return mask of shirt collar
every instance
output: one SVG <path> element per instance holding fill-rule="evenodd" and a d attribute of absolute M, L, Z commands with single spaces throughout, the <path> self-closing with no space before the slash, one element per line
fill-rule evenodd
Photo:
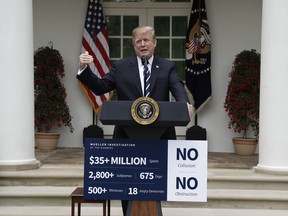
<path fill-rule="evenodd" d="M 149 65 L 152 65 L 154 57 L 154 55 L 152 55 L 148 60 Z M 138 55 L 137 57 L 138 65 L 142 65 L 142 62 L 140 57 Z"/>

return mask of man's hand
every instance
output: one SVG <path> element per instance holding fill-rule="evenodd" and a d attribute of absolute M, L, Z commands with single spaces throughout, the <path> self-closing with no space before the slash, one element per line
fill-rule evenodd
<path fill-rule="evenodd" d="M 79 57 L 79 69 L 82 70 L 87 66 L 87 64 L 91 63 L 92 61 L 93 63 L 93 57 L 90 55 L 89 54 L 87 50 L 86 52 L 81 54 Z"/>

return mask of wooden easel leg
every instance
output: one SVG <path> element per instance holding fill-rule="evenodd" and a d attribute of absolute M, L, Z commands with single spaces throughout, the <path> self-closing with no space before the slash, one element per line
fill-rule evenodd
<path fill-rule="evenodd" d="M 129 201 L 127 211 L 125 216 L 162 216 L 161 202 L 159 201 Z"/>

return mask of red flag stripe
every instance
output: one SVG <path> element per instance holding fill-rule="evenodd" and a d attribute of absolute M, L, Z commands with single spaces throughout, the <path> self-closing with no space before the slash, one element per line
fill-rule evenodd
<path fill-rule="evenodd" d="M 107 55 L 107 54 L 104 49 L 99 49 L 100 44 L 97 48 L 93 42 L 93 44 L 91 47 L 91 42 L 88 42 L 92 40 L 88 35 L 85 35 L 83 38 L 82 43 L 85 49 L 86 50 L 90 53 L 89 54 L 93 56 L 95 67 L 98 69 L 96 70 L 92 70 L 95 74 L 99 74 L 102 78 L 109 70 L 110 63 L 109 62 L 109 58 Z M 103 56 L 107 56 L 108 60 L 105 61 L 104 59 L 103 61 Z M 97 50 L 97 52 L 94 52 L 94 50 Z M 104 55 L 101 54 L 104 53 Z M 107 61 L 108 61 L 108 63 L 106 63 Z M 104 65 L 103 62 L 105 62 Z M 100 71 L 97 71 L 98 70 Z"/>
<path fill-rule="evenodd" d="M 82 41 L 84 47 L 86 51 L 88 51 L 90 55 L 92 55 L 94 60 L 93 63 L 95 64 L 90 65 L 91 69 L 93 73 L 102 77 L 105 76 L 105 73 L 102 67 L 103 65 L 100 64 L 97 57 L 96 56 L 92 49 L 89 45 L 87 41 L 86 41 L 84 37 Z"/>
<path fill-rule="evenodd" d="M 105 49 L 109 49 L 108 43 L 107 45 L 102 46 L 104 45 L 101 44 L 103 40 L 99 40 L 98 41 L 99 37 L 96 37 L 94 41 L 92 39 L 89 34 L 85 31 L 84 34 L 84 38 L 83 45 L 85 48 L 89 53 L 89 54 L 93 56 L 95 65 L 98 70 L 99 68 L 99 74 L 102 78 L 109 70 L 110 63 L 109 60 L 109 53 L 106 52 L 105 50 Z M 104 43 L 107 42 L 107 40 L 104 40 Z M 91 41 L 93 41 L 93 43 L 91 46 Z M 94 52 L 94 50 L 97 50 L 97 52 Z M 97 75 L 97 72 L 96 71 L 92 71 L 95 72 Z M 105 48 L 104 50 L 104 46 L 105 46 Z M 95 45 L 96 42 L 96 47 Z M 95 40 L 95 44 L 94 42 Z"/>
<path fill-rule="evenodd" d="M 109 54 L 107 50 L 108 49 L 109 51 L 108 41 L 106 37 L 105 39 L 105 34 L 102 33 L 107 32 L 107 30 L 103 30 L 97 35 L 96 46 L 101 54 L 102 58 L 99 57 L 101 56 L 97 56 L 98 59 L 103 59 L 103 63 L 101 60 L 101 64 L 102 62 L 104 66 L 105 64 L 109 69 L 110 62 L 109 58 Z"/>

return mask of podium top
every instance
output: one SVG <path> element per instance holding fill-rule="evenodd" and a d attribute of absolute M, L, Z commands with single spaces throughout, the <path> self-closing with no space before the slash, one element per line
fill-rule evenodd
<path fill-rule="evenodd" d="M 107 125 L 133 126 L 141 125 L 134 121 L 131 112 L 131 107 L 134 101 L 105 101 L 102 106 L 99 118 L 102 124 Z M 190 121 L 189 115 L 186 102 L 177 102 L 157 101 L 159 108 L 159 115 L 156 121 L 148 126 L 187 126 Z"/>

